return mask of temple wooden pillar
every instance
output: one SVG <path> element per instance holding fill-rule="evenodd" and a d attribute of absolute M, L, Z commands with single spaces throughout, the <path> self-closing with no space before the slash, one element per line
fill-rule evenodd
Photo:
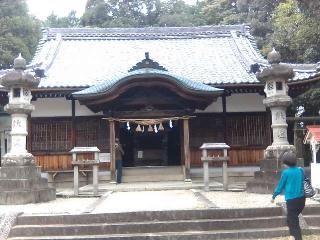
<path fill-rule="evenodd" d="M 115 124 L 114 120 L 109 120 L 110 139 L 109 143 L 110 141 L 110 178 L 112 182 L 116 180 L 115 177 L 115 160 L 116 162 L 115 155 Z"/>
<path fill-rule="evenodd" d="M 222 96 L 222 107 L 223 111 L 222 115 L 223 121 L 223 127 L 224 135 L 223 133 L 224 143 L 227 143 L 227 109 L 226 100 L 226 96 L 224 93 Z"/>
<path fill-rule="evenodd" d="M 185 181 L 191 181 L 190 172 L 190 153 L 189 136 L 189 119 L 183 119 L 183 145 L 184 151 L 185 165 Z"/>
<path fill-rule="evenodd" d="M 73 98 L 71 101 L 72 113 L 71 130 L 71 142 L 72 148 L 76 147 L 76 121 L 75 110 L 76 112 L 75 105 L 75 101 Z"/>

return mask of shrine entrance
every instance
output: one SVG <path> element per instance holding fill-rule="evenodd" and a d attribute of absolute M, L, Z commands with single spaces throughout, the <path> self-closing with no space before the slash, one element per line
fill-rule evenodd
<path fill-rule="evenodd" d="M 122 145 L 125 153 L 123 157 L 123 167 L 150 166 L 170 166 L 181 165 L 181 158 L 180 127 L 179 120 L 173 123 L 172 129 L 170 126 L 164 126 L 164 129 L 157 132 L 153 131 L 149 131 L 146 129 L 142 132 L 134 130 L 139 126 L 135 124 L 131 126 L 130 131 L 125 124 L 120 124 L 119 131 L 119 138 Z"/>
<path fill-rule="evenodd" d="M 130 69 L 125 75 L 112 79 L 108 79 L 96 85 L 75 93 L 73 93 L 73 97 L 86 106 L 94 112 L 103 112 L 103 117 L 109 123 L 109 133 L 110 165 L 111 179 L 115 179 L 115 137 L 119 138 L 125 152 L 123 162 L 123 166 L 127 167 L 144 166 L 167 166 L 182 165 L 185 180 L 190 180 L 190 160 L 189 137 L 189 119 L 193 116 L 196 109 L 203 110 L 217 98 L 224 91 L 216 88 L 172 74 L 166 69 L 150 58 L 147 52 L 145 58 Z"/>

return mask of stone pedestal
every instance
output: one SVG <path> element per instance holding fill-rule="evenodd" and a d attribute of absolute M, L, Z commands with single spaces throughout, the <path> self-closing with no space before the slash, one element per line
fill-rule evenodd
<path fill-rule="evenodd" d="M 40 168 L 33 165 L 28 166 L 5 166 L 0 168 L 0 204 L 22 204 L 44 202 L 56 199 L 56 193 L 55 189 L 48 187 L 47 179 L 41 177 L 41 173 Z"/>
<path fill-rule="evenodd" d="M 47 179 L 41 178 L 41 170 L 35 165 L 34 156 L 26 150 L 26 138 L 28 134 L 27 129 L 27 120 L 28 116 L 35 108 L 31 103 L 32 96 L 31 89 L 38 86 L 40 79 L 35 77 L 30 73 L 24 71 L 26 68 L 26 61 L 20 56 L 14 60 L 14 70 L 8 72 L 1 80 L 1 85 L 5 87 L 9 90 L 8 96 L 10 101 L 4 108 L 11 116 L 11 150 L 2 158 L 0 172 L 0 204 L 21 204 L 43 202 L 56 199 L 55 193 L 55 189 L 48 187 Z"/>

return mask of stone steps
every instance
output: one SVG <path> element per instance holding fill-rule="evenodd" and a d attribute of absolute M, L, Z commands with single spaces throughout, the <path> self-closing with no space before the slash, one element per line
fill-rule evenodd
<path fill-rule="evenodd" d="M 180 181 L 184 180 L 184 176 L 183 174 L 182 167 L 180 166 L 154 166 L 152 167 L 141 167 L 123 168 L 122 181 L 123 182 L 142 182 L 149 181 L 147 182 L 164 181 Z"/>
<path fill-rule="evenodd" d="M 269 208 L 258 208 L 236 209 L 215 209 L 193 210 L 165 211 L 148 211 L 120 213 L 108 213 L 90 214 L 68 215 L 27 215 L 18 216 L 17 225 L 41 225 L 64 224 L 75 224 L 98 223 L 111 223 L 128 222 L 161 221 L 186 220 L 213 219 L 245 218 L 269 217 L 276 216 L 282 216 L 282 209 L 279 207 L 273 207 Z"/>
<path fill-rule="evenodd" d="M 62 236 L 85 235 L 91 235 L 92 233 L 96 233 L 108 235 L 113 234 L 126 234 L 147 233 L 170 232 L 202 231 L 219 230 L 231 230 L 247 228 L 252 228 L 256 229 L 268 227 L 269 228 L 275 228 L 281 226 L 285 226 L 285 218 L 281 216 L 277 217 L 254 218 L 224 219 L 220 219 L 216 220 L 212 219 L 200 220 L 187 220 L 165 221 L 139 222 L 108 223 L 88 224 L 68 225 L 64 224 L 50 225 L 45 225 L 41 226 L 37 225 L 24 225 L 15 227 L 11 234 L 12 237 L 33 236 Z"/>
<path fill-rule="evenodd" d="M 288 231 L 286 227 L 277 227 L 279 228 L 265 229 L 253 229 L 239 230 L 217 231 L 199 231 L 177 232 L 166 232 L 154 233 L 126 234 L 120 234 L 100 235 L 96 234 L 94 235 L 72 236 L 43 236 L 35 237 L 37 236 L 27 237 L 14 237 L 8 239 L 15 240 L 46 240 L 50 239 L 65 240 L 89 239 L 100 240 L 199 240 L 199 239 L 203 240 L 240 239 L 256 239 L 277 237 L 286 236 L 288 235 Z"/>
<path fill-rule="evenodd" d="M 320 207 L 319 205 L 316 205 L 312 206 L 307 206 L 303 211 L 303 217 L 309 227 L 314 228 L 312 229 L 316 232 L 314 233 L 320 233 Z"/>
<path fill-rule="evenodd" d="M 159 211 L 116 213 L 93 214 L 71 215 L 47 215 L 43 216 L 25 215 L 19 216 L 17 220 L 17 225 L 13 227 L 10 233 L 9 239 L 32 239 L 36 240 L 45 239 L 105 239 L 116 240 L 120 239 L 137 240 L 157 239 L 162 240 L 185 240 L 202 239 L 206 240 L 223 239 L 248 239 L 266 238 L 283 236 L 288 234 L 285 219 L 279 206 L 274 208 L 229 209 L 184 210 L 172 211 Z"/>

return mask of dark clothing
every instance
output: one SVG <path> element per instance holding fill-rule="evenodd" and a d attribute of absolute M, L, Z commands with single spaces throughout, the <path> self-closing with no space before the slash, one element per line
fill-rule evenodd
<path fill-rule="evenodd" d="M 116 181 L 117 183 L 121 183 L 122 181 L 122 156 L 124 153 L 124 152 L 120 143 L 116 143 L 115 147 L 116 163 Z"/>
<path fill-rule="evenodd" d="M 299 223 L 299 219 L 298 217 L 300 213 L 301 213 L 305 206 L 305 197 L 299 197 L 301 198 L 291 199 L 286 201 L 287 209 L 287 222 L 289 229 L 290 235 L 294 236 L 295 238 L 295 240 L 302 240 L 301 229 Z"/>

